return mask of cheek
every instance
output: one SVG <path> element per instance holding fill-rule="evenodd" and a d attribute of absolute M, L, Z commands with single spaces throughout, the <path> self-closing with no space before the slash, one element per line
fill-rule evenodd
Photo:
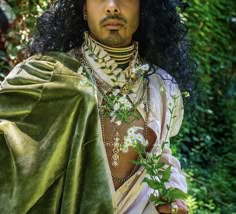
<path fill-rule="evenodd" d="M 133 8 L 129 11 L 132 11 L 132 13 L 130 13 L 130 25 L 131 23 L 130 27 L 134 30 L 132 31 L 136 31 L 138 27 L 139 23 L 140 9 L 139 4 L 134 7 L 136 8 L 132 7 Z"/>
<path fill-rule="evenodd" d="M 133 14 L 132 19 L 129 21 L 131 21 L 130 24 L 130 30 L 134 32 L 136 31 L 139 25 L 139 14 L 138 16 L 135 12 L 135 14 Z"/>
<path fill-rule="evenodd" d="M 99 25 L 99 20 L 98 22 L 99 19 L 93 16 L 88 16 L 88 20 L 87 20 L 90 31 L 96 31 L 97 30 Z"/>

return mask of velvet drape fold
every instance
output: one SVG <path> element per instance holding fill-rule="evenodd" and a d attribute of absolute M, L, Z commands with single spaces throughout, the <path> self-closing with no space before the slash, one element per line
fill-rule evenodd
<path fill-rule="evenodd" d="M 105 162 L 106 155 L 103 147 L 94 86 L 89 83 L 84 83 L 84 76 L 76 72 L 80 69 L 80 63 L 66 54 L 53 52 L 42 55 L 36 55 L 17 65 L 6 79 L 1 83 L 0 90 L 0 214 L 22 214 L 29 213 L 35 214 L 39 213 L 48 214 L 112 214 L 113 210 L 110 184 Z"/>

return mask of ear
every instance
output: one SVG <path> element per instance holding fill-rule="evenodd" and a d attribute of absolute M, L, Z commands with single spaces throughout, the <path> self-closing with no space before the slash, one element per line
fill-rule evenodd
<path fill-rule="evenodd" d="M 86 0 L 83 6 L 83 14 L 86 15 L 87 15 L 87 7 Z"/>
<path fill-rule="evenodd" d="M 86 22 L 87 18 L 87 8 L 86 1 L 83 6 L 83 18 Z"/>

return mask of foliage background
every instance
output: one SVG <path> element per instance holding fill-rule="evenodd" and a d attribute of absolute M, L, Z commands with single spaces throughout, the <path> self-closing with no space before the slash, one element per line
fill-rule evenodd
<path fill-rule="evenodd" d="M 186 11 L 182 17 L 188 28 L 189 37 L 192 44 L 192 55 L 198 66 L 198 72 L 200 80 L 197 91 L 197 99 L 194 110 L 186 104 L 185 118 L 179 135 L 172 140 L 172 149 L 174 153 L 181 161 L 187 177 L 189 185 L 189 197 L 187 201 L 190 210 L 190 214 L 194 213 L 199 214 L 215 213 L 236 214 L 236 192 L 235 169 L 236 161 L 235 157 L 236 137 L 236 50 L 236 2 L 233 0 L 190 0 L 191 7 Z M 49 1 L 39 0 L 8 0 L 8 1 L 17 17 L 6 35 L 1 35 L 5 42 L 5 50 L 0 51 L 0 81 L 4 78 L 14 65 L 21 61 L 26 55 L 24 49 L 32 36 L 35 32 L 35 18 L 38 16 L 48 7 Z"/>

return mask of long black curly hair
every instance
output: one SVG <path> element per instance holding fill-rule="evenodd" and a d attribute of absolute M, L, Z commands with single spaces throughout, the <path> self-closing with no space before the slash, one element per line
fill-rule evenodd
<path fill-rule="evenodd" d="M 134 35 L 133 39 L 139 42 L 139 53 L 142 58 L 152 64 L 155 64 L 169 72 L 177 81 L 182 91 L 186 91 L 192 92 L 193 75 L 195 70 L 195 63 L 190 59 L 188 51 L 189 47 L 189 43 L 186 37 L 187 29 L 182 20 L 180 15 L 188 5 L 187 3 L 180 0 L 140 0 L 141 7 L 140 12 L 140 23 L 138 29 Z M 59 51 L 66 52 L 76 47 L 80 47 L 83 42 L 83 32 L 88 30 L 88 26 L 86 22 L 83 18 L 83 6 L 86 0 L 58 0 L 56 3 L 52 4 L 50 8 L 37 20 L 38 35 L 33 40 L 29 48 L 31 54 L 48 51 Z"/>

